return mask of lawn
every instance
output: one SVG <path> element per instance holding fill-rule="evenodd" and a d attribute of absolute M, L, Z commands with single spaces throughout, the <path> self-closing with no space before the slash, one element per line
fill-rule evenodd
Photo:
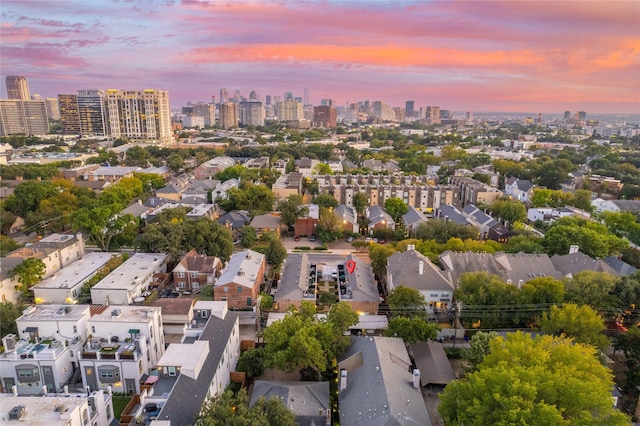
<path fill-rule="evenodd" d="M 114 418 L 119 420 L 122 412 L 125 408 L 131 399 L 131 397 L 127 396 L 113 396 L 112 398 L 114 414 Z"/>

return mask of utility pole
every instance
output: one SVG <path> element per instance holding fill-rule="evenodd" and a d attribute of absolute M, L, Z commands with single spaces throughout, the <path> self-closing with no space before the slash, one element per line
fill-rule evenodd
<path fill-rule="evenodd" d="M 455 349 L 456 345 L 457 337 L 457 332 L 458 328 L 461 328 L 460 318 L 461 316 L 462 306 L 462 302 L 458 301 L 456 301 L 455 305 L 456 313 L 455 311 L 454 326 L 454 339 L 453 346 Z"/>

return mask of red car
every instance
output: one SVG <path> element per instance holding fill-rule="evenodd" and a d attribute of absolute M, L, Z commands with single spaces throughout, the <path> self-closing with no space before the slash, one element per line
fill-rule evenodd
<path fill-rule="evenodd" d="M 300 241 L 300 237 L 296 235 L 294 238 L 294 241 Z"/>

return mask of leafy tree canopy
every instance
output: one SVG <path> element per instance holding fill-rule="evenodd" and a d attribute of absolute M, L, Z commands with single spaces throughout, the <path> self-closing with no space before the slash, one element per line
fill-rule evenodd
<path fill-rule="evenodd" d="M 206 402 L 196 422 L 196 426 L 269 426 L 273 425 L 292 426 L 296 424 L 294 414 L 277 398 L 272 398 L 268 401 L 263 398 L 259 399 L 253 406 L 249 406 L 249 397 L 243 388 L 235 395 L 231 390 L 227 390 Z"/>
<path fill-rule="evenodd" d="M 605 326 L 601 316 L 597 312 L 587 305 L 577 305 L 572 303 L 568 303 L 560 307 L 553 305 L 549 314 L 545 313 L 541 320 L 541 329 L 544 333 L 572 338 L 579 343 L 592 345 L 601 350 L 605 349 L 609 344 L 609 339 L 603 333 Z"/>

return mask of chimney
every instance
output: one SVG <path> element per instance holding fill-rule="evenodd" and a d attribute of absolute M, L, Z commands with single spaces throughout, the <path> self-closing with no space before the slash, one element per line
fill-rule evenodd
<path fill-rule="evenodd" d="M 415 250 L 415 246 L 414 244 L 410 244 L 408 245 L 407 246 L 407 251 L 411 250 Z"/>
<path fill-rule="evenodd" d="M 571 245 L 569 250 L 569 254 L 579 253 L 579 246 L 577 245 Z"/>
<path fill-rule="evenodd" d="M 424 275 L 424 261 L 419 261 L 419 272 L 418 270 L 419 275 Z"/>
<path fill-rule="evenodd" d="M 340 391 L 342 391 L 346 389 L 347 387 L 347 373 L 346 369 L 341 369 L 340 372 Z"/>
<path fill-rule="evenodd" d="M 413 369 L 413 387 L 417 389 L 420 389 L 420 380 L 421 374 L 419 369 Z"/>

